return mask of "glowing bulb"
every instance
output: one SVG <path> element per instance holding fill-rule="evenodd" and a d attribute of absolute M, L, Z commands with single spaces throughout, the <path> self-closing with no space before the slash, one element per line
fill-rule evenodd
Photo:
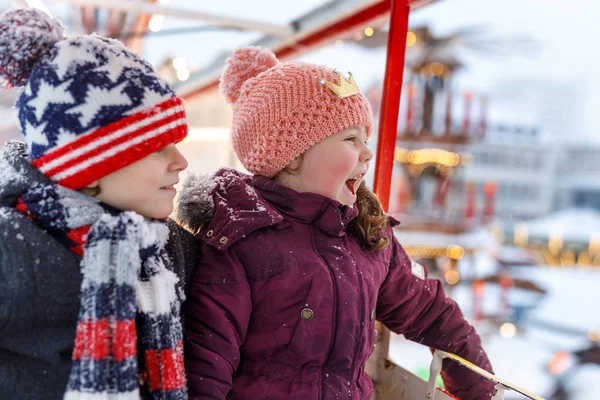
<path fill-rule="evenodd" d="M 370 37 L 374 34 L 374 32 L 373 28 L 369 27 L 368 27 L 366 28 L 365 28 L 364 32 L 365 36 Z"/>
<path fill-rule="evenodd" d="M 417 41 L 417 37 L 415 33 L 410 31 L 407 33 L 406 46 L 409 47 L 413 46 L 415 45 Z"/>
<path fill-rule="evenodd" d="M 436 76 L 440 76 L 444 74 L 445 70 L 445 66 L 442 64 L 438 62 L 434 62 L 429 65 L 429 70 L 432 75 Z"/>
<path fill-rule="evenodd" d="M 176 57 L 172 62 L 173 67 L 177 70 L 186 68 L 186 64 L 185 60 L 181 57 Z"/>
<path fill-rule="evenodd" d="M 515 336 L 517 329 L 515 325 L 511 323 L 507 322 L 507 323 L 502 324 L 500 328 L 500 333 L 503 337 L 508 338 L 512 338 Z"/>
<path fill-rule="evenodd" d="M 446 248 L 446 255 L 450 258 L 457 260 L 459 260 L 463 257 L 465 252 L 463 247 L 456 245 L 451 245 Z"/>
<path fill-rule="evenodd" d="M 159 14 L 152 16 L 148 24 L 149 29 L 153 32 L 158 32 L 161 30 L 164 19 L 164 15 L 157 15 Z"/>
<path fill-rule="evenodd" d="M 177 70 L 177 78 L 181 81 L 185 81 L 189 78 L 190 74 L 188 69 L 184 68 Z"/>
<path fill-rule="evenodd" d="M 452 270 L 447 271 L 445 274 L 445 279 L 448 284 L 453 285 L 457 283 L 460 279 L 459 273 L 455 270 L 452 269 Z"/>

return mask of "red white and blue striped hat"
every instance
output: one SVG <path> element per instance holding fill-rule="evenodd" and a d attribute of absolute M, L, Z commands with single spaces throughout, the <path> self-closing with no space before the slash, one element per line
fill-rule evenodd
<path fill-rule="evenodd" d="M 7 11 L 0 18 L 0 74 L 11 85 L 25 87 L 16 103 L 21 129 L 27 143 L 32 164 L 58 184 L 77 190 L 170 144 L 180 142 L 187 134 L 188 128 L 183 101 L 177 97 L 169 84 L 156 73 L 150 64 L 116 40 L 94 35 L 65 38 L 63 25 L 56 19 L 36 9 L 29 8 Z"/>

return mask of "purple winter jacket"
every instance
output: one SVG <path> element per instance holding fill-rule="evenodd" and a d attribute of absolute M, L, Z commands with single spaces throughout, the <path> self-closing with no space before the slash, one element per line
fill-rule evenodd
<path fill-rule="evenodd" d="M 211 223 L 200 230 L 199 235 L 203 240 L 203 256 L 195 272 L 187 297 L 185 357 L 190 399 L 299 400 L 352 399 L 369 400 L 373 390 L 371 380 L 364 370 L 365 361 L 372 353 L 376 339 L 375 318 L 392 330 L 424 345 L 455 353 L 491 372 L 491 366 L 477 334 L 464 318 L 456 303 L 444 295 L 441 283 L 437 280 L 417 277 L 411 273 L 411 260 L 394 237 L 390 226 L 386 231 L 391 243 L 385 250 L 374 252 L 363 251 L 354 238 L 346 234 L 347 227 L 358 211 L 322 196 L 310 193 L 298 193 L 259 176 L 251 178 L 231 170 L 221 170 L 216 175 L 217 184 L 213 191 L 214 213 Z M 491 399 L 494 385 L 456 364 L 445 362 L 443 375 L 448 390 L 462 400 Z M 194 200 L 179 205 L 193 214 Z M 188 193 L 184 198 L 198 198 Z"/>

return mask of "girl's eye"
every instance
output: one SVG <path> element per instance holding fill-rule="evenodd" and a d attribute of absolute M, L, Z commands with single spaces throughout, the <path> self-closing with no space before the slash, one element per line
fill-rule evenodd
<path fill-rule="evenodd" d="M 347 137 L 345 140 L 354 142 L 356 139 L 356 137 L 354 136 L 350 136 L 352 137 Z"/>

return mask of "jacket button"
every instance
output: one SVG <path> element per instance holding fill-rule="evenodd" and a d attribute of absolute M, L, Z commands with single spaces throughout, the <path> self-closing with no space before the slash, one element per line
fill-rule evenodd
<path fill-rule="evenodd" d="M 228 242 L 228 238 L 224 236 L 220 238 L 219 242 L 224 245 Z"/>
<path fill-rule="evenodd" d="M 314 312 L 312 309 L 308 308 L 304 308 L 301 312 L 301 315 L 302 319 L 309 321 L 313 319 L 314 317 Z"/>
<path fill-rule="evenodd" d="M 372 310 L 370 316 L 370 320 L 373 321 L 375 320 L 376 316 L 376 311 L 374 310 Z"/>
<path fill-rule="evenodd" d="M 208 230 L 206 234 L 207 237 L 212 238 L 214 235 L 214 231 L 212 230 Z"/>

